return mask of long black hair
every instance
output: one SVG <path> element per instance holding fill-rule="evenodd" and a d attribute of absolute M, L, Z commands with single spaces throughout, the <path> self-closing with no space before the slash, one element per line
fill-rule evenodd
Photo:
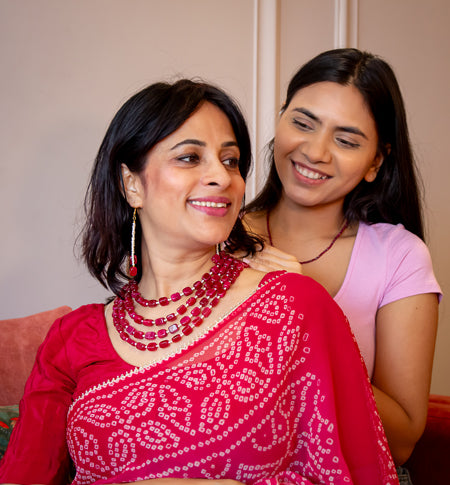
<path fill-rule="evenodd" d="M 344 199 L 344 215 L 349 222 L 362 221 L 367 223 L 386 222 L 394 224 L 401 223 L 411 232 L 424 239 L 421 205 L 416 166 L 410 142 L 404 104 L 400 89 L 394 73 L 388 63 L 379 57 L 356 49 L 347 48 L 327 51 L 320 54 L 302 66 L 290 81 L 283 109 L 287 107 L 296 93 L 301 89 L 319 82 L 333 82 L 343 85 L 354 85 L 363 97 L 375 121 L 379 141 L 378 150 L 384 159 L 375 180 L 370 183 L 363 180 Z M 279 201 L 282 193 L 282 185 L 275 166 L 273 140 L 268 144 L 269 175 L 265 185 L 256 198 L 246 208 L 247 212 L 273 209 Z"/>
<path fill-rule="evenodd" d="M 227 116 L 232 126 L 240 151 L 239 171 L 245 181 L 251 166 L 251 144 L 245 120 L 236 103 L 223 90 L 204 82 L 182 79 L 172 84 L 161 82 L 150 85 L 133 96 L 121 107 L 111 122 L 97 154 L 85 199 L 86 220 L 81 236 L 83 258 L 90 272 L 104 286 L 119 295 L 123 281 L 128 278 L 125 272 L 125 262 L 130 252 L 130 242 L 132 215 L 133 211 L 125 198 L 120 166 L 125 163 L 131 172 L 141 173 L 145 168 L 148 152 L 160 141 L 175 131 L 205 102 L 213 103 Z M 226 244 L 230 251 L 241 250 L 253 254 L 260 243 L 258 238 L 246 232 L 240 219 L 238 218 Z M 136 230 L 136 253 L 140 255 L 142 231 L 138 220 Z M 138 258 L 138 280 L 142 274 L 141 258 Z"/>

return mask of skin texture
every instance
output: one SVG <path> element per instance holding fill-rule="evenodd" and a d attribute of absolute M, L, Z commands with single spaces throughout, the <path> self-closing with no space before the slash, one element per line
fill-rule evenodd
<path fill-rule="evenodd" d="M 299 90 L 281 115 L 275 134 L 274 153 L 277 170 L 283 185 L 281 200 L 270 214 L 270 226 L 274 247 L 268 246 L 252 259 L 245 259 L 253 268 L 263 271 L 282 269 L 302 273 L 313 278 L 324 286 L 332 296 L 336 295 L 345 278 L 358 228 L 358 223 L 349 226 L 330 251 L 314 262 L 300 266 L 298 261 L 313 258 L 326 248 L 342 226 L 344 197 L 364 178 L 368 183 L 374 181 L 383 159 L 377 151 L 378 139 L 375 122 L 360 93 L 354 86 L 345 86 L 329 82 L 321 82 Z M 376 316 L 376 346 L 375 367 L 372 382 L 376 400 L 394 460 L 398 464 L 405 463 L 425 427 L 438 315 L 438 302 L 436 294 L 424 294 L 398 300 L 379 309 Z M 245 222 L 250 229 L 268 239 L 265 211 L 246 215 Z"/>

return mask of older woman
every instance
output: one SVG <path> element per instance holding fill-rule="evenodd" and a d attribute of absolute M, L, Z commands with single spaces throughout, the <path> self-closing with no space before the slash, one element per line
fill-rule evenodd
<path fill-rule="evenodd" d="M 380 484 L 395 483 L 395 472 L 364 367 L 343 313 L 320 285 L 307 277 L 282 271 L 266 274 L 251 269 L 228 254 L 236 249 L 252 253 L 260 242 L 246 233 L 238 217 L 251 158 L 248 131 L 239 109 L 224 92 L 207 84 L 181 80 L 174 84 L 156 83 L 133 96 L 115 115 L 97 155 L 87 198 L 87 219 L 83 240 L 84 257 L 92 274 L 116 294 L 109 304 L 89 304 L 56 321 L 40 350 L 21 405 L 21 415 L 0 470 L 0 481 L 14 483 L 65 483 L 70 454 L 76 469 L 74 484 L 197 481 L 208 479 L 248 483 L 337 483 Z M 217 245 L 225 241 L 225 251 L 217 252 Z"/>

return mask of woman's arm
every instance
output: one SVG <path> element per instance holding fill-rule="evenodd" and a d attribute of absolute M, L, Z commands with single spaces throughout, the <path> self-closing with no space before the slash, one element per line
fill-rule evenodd
<path fill-rule="evenodd" d="M 412 452 L 415 444 L 423 432 L 426 422 L 428 401 L 438 317 L 438 297 L 434 294 L 423 294 L 401 299 L 379 308 L 376 319 L 376 344 L 375 367 L 372 381 L 375 398 L 394 460 L 398 464 L 404 463 Z"/>

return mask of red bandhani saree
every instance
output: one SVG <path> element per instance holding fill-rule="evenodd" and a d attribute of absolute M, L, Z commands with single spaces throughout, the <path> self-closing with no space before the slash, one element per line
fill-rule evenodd
<path fill-rule="evenodd" d="M 276 483 L 313 484 L 397 484 L 398 480 L 375 404 L 366 370 L 344 315 L 322 287 L 306 277 L 285 273 L 268 275 L 258 290 L 192 345 L 156 364 L 129 372 L 87 390 L 74 401 L 68 412 L 66 436 L 69 450 L 77 470 L 74 484 L 124 483 L 162 477 L 219 479 L 230 478 L 249 484 Z"/>

